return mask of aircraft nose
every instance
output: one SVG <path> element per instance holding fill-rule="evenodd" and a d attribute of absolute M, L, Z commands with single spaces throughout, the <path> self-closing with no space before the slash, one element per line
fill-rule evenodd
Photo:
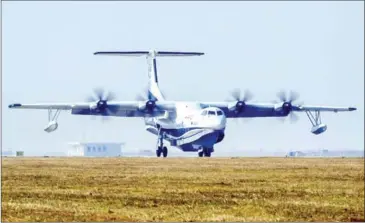
<path fill-rule="evenodd" d="M 226 117 L 223 115 L 220 120 L 221 125 L 225 125 L 226 123 Z"/>
<path fill-rule="evenodd" d="M 214 121 L 214 125 L 218 128 L 223 128 L 225 126 L 226 122 L 226 117 L 224 116 L 217 116 Z"/>

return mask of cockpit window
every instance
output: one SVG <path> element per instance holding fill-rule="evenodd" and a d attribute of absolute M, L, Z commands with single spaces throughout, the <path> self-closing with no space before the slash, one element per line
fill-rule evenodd
<path fill-rule="evenodd" d="M 217 111 L 217 115 L 220 116 L 224 115 L 223 114 L 223 112 L 221 111 Z"/>
<path fill-rule="evenodd" d="M 208 115 L 216 115 L 215 111 L 208 111 Z"/>
<path fill-rule="evenodd" d="M 207 115 L 207 111 L 205 109 L 202 113 L 203 116 L 206 116 Z"/>

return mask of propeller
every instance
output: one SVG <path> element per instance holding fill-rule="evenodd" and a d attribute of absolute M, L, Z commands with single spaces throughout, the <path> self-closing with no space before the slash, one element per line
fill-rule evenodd
<path fill-rule="evenodd" d="M 298 121 L 299 117 L 294 113 L 292 111 L 296 110 L 297 106 L 296 106 L 291 103 L 299 98 L 299 94 L 297 92 L 293 91 L 289 91 L 289 92 L 288 96 L 285 91 L 282 90 L 277 93 L 277 97 L 279 98 L 282 103 L 282 104 L 281 108 L 284 114 L 285 115 L 289 115 L 290 121 L 293 123 L 297 121 Z M 282 121 L 285 121 L 283 118 Z"/>
<path fill-rule="evenodd" d="M 116 113 L 118 109 L 116 106 L 110 105 L 109 106 L 108 101 L 111 101 L 117 98 L 113 92 L 107 92 L 101 88 L 94 88 L 93 91 L 94 95 L 90 96 L 85 101 L 94 103 L 91 108 L 94 112 L 98 113 L 103 114 L 103 120 L 105 120 L 111 115 Z"/>
<path fill-rule="evenodd" d="M 234 89 L 231 93 L 231 97 L 232 97 L 234 102 L 236 102 L 234 106 L 229 109 L 234 109 L 235 113 L 237 114 L 243 111 L 244 111 L 246 104 L 247 101 L 249 101 L 253 98 L 253 94 L 248 90 L 245 90 L 243 96 L 241 94 L 241 90 L 239 89 Z M 230 101 L 232 102 L 232 100 L 227 100 Z"/>
<path fill-rule="evenodd" d="M 231 102 L 229 105 L 229 110 L 234 111 L 234 113 L 236 116 L 240 113 L 244 111 L 246 106 L 246 102 L 252 100 L 253 96 L 253 94 L 248 90 L 244 90 L 243 96 L 241 91 L 239 88 L 235 88 L 237 89 L 232 90 L 230 96 L 231 94 L 231 98 L 226 100 L 227 102 Z M 245 118 L 240 119 L 242 118 L 238 119 L 234 119 L 234 123 L 243 122 L 241 121 L 246 122 L 250 120 Z"/>
<path fill-rule="evenodd" d="M 156 98 L 149 92 L 148 88 L 146 88 L 143 94 L 139 94 L 136 96 L 136 100 L 141 101 L 145 101 L 145 106 L 144 108 L 145 112 L 150 114 L 155 112 L 156 111 L 163 111 L 163 109 L 161 108 L 156 104 L 157 98 Z"/>

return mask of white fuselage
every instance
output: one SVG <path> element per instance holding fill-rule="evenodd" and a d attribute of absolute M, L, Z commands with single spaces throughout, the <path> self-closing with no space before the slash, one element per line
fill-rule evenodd
<path fill-rule="evenodd" d="M 185 151 L 197 151 L 201 146 L 205 147 L 212 148 L 214 144 L 218 143 L 223 140 L 226 123 L 226 118 L 223 111 L 220 108 L 212 107 L 202 109 L 196 103 L 188 103 L 180 102 L 176 104 L 176 109 L 174 114 L 169 113 L 169 117 L 159 118 L 145 118 L 146 130 L 154 134 L 158 135 L 162 132 L 164 139 L 170 141 L 171 145 L 175 146 Z"/>
<path fill-rule="evenodd" d="M 226 118 L 223 111 L 221 109 L 214 107 L 206 108 L 204 109 L 200 108 L 198 104 L 194 103 L 178 102 L 176 105 L 176 114 L 171 115 L 167 122 L 161 120 L 161 122 L 157 121 L 159 123 L 160 123 L 162 128 L 171 129 L 177 129 L 184 128 L 188 129 L 193 128 L 199 128 L 217 130 L 224 130 L 226 126 Z"/>

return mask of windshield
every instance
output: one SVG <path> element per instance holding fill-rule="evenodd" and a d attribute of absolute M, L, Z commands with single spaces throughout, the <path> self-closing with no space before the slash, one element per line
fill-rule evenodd
<path fill-rule="evenodd" d="M 224 112 L 218 109 L 217 110 L 209 109 L 207 110 L 203 110 L 201 113 L 202 116 L 220 116 L 224 115 Z"/>
<path fill-rule="evenodd" d="M 208 115 L 216 115 L 215 111 L 208 111 Z"/>

